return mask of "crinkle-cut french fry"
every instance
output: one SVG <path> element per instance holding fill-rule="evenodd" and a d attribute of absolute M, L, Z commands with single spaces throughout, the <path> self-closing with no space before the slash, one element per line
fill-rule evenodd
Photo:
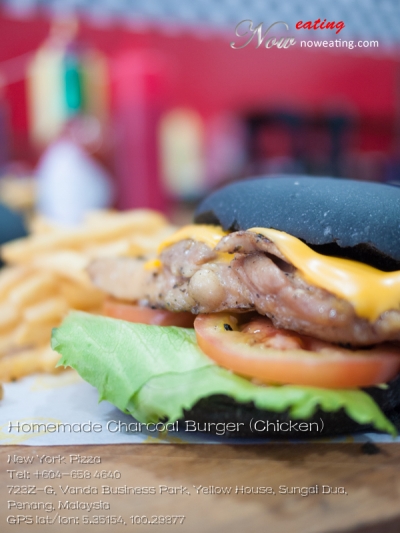
<path fill-rule="evenodd" d="M 13 332 L 13 342 L 14 346 L 19 347 L 42 344 L 50 341 L 52 328 L 58 325 L 61 321 L 60 319 L 55 321 L 47 323 L 31 323 L 26 321 L 20 324 Z"/>
<path fill-rule="evenodd" d="M 44 323 L 45 324 L 52 324 L 59 321 L 64 317 L 68 310 L 68 304 L 64 297 L 56 296 L 55 297 L 47 299 L 32 306 L 27 307 L 24 311 L 24 317 L 27 322 L 34 324 Z"/>
<path fill-rule="evenodd" d="M 117 239 L 134 231 L 140 232 L 144 234 L 149 234 L 165 226 L 166 222 L 164 217 L 159 213 L 152 211 L 143 209 L 130 212 L 113 217 L 106 217 L 104 221 L 99 222 L 92 227 L 84 227 L 80 229 L 59 231 L 40 235 L 34 235 L 30 237 L 16 240 L 7 244 L 2 247 L 2 255 L 5 261 L 12 264 L 25 263 L 33 259 L 38 254 L 65 249 L 78 249 L 90 242 L 106 242 L 113 239 Z"/>
<path fill-rule="evenodd" d="M 105 299 L 105 294 L 101 291 L 93 286 L 89 287 L 84 287 L 70 282 L 66 280 L 61 280 L 59 284 L 59 289 L 61 294 L 66 300 L 71 308 L 81 310 L 86 310 L 95 307 L 100 307 Z"/>
<path fill-rule="evenodd" d="M 59 356 L 50 349 L 49 342 L 52 328 L 58 325 L 69 309 L 77 309 L 100 315 L 106 294 L 93 285 L 86 270 L 91 260 L 102 257 L 142 256 L 148 258 L 155 256 L 159 244 L 175 231 L 175 227 L 169 225 L 163 215 L 149 210 L 138 210 L 121 213 L 109 210 L 92 212 L 81 227 L 73 230 L 60 227 L 39 216 L 32 223 L 33 235 L 5 245 L 2 249 L 3 259 L 13 265 L 0 272 L 0 379 L 14 379 L 40 371 L 54 371 L 54 366 Z"/>
<path fill-rule="evenodd" d="M 12 306 L 8 303 L 0 304 L 0 331 L 3 332 L 9 330 L 15 326 L 21 318 L 21 314 L 20 310 Z"/>
<path fill-rule="evenodd" d="M 52 349 L 50 345 L 45 345 L 44 350 L 40 357 L 40 372 L 59 372 L 64 370 L 64 366 L 56 367 L 56 365 L 60 358 L 60 354 Z"/>
<path fill-rule="evenodd" d="M 90 260 L 95 258 L 106 257 L 114 257 L 130 255 L 132 254 L 132 246 L 129 240 L 127 238 L 100 245 L 93 246 L 89 246 L 83 250 L 83 254 Z M 142 247 L 134 246 L 135 251 L 135 255 L 140 255 L 146 252 Z"/>
<path fill-rule="evenodd" d="M 49 233 L 60 230 L 58 226 L 51 222 L 41 215 L 37 215 L 32 218 L 29 223 L 29 227 L 30 233 L 36 235 Z"/>
<path fill-rule="evenodd" d="M 56 290 L 56 282 L 55 277 L 48 273 L 36 272 L 30 276 L 14 288 L 12 290 L 9 295 L 9 302 L 16 307 L 25 307 L 53 295 Z"/>
<path fill-rule="evenodd" d="M 58 372 L 63 370 L 63 367 L 55 367 L 60 356 L 47 345 L 45 346 L 27 348 L 18 352 L 8 355 L 0 360 L 0 380 L 4 382 L 12 381 L 37 372 Z"/>
<path fill-rule="evenodd" d="M 27 276 L 31 269 L 21 266 L 15 266 L 13 267 L 4 267 L 0 272 L 0 300 L 2 300 L 8 296 L 9 292 L 21 282 Z"/>
<path fill-rule="evenodd" d="M 99 305 L 85 309 L 83 310 L 86 312 L 90 314 L 100 315 L 104 315 L 103 308 L 103 304 L 101 305 L 99 307 Z"/>
<path fill-rule="evenodd" d="M 15 345 L 14 344 L 14 334 L 15 330 L 11 330 L 11 331 L 4 334 L 0 335 L 0 358 L 6 355 L 11 351 L 12 351 Z"/>
<path fill-rule="evenodd" d="M 137 234 L 131 237 L 131 243 L 142 248 L 144 251 L 149 252 L 156 253 L 158 248 L 161 243 L 176 231 L 176 228 L 173 226 L 168 226 L 159 231 L 154 233 L 150 235 L 145 235 Z"/>
<path fill-rule="evenodd" d="M 99 222 L 101 223 L 112 218 L 124 216 L 127 217 L 133 212 L 131 211 L 126 211 L 122 213 L 114 209 L 94 209 L 85 214 L 84 221 L 84 225 L 92 227 L 97 225 Z"/>
<path fill-rule="evenodd" d="M 131 224 L 136 228 L 138 223 L 148 226 L 137 229 L 143 229 L 144 233 L 154 231 L 169 224 L 168 223 L 167 219 L 159 212 L 148 209 L 137 209 L 125 211 L 118 211 L 110 209 L 108 210 L 93 210 L 85 216 L 84 227 L 91 228 L 96 228 L 100 226 L 106 227 L 110 222 L 115 223 L 117 222 L 122 225 Z"/>
<path fill-rule="evenodd" d="M 64 277 L 84 286 L 92 286 L 89 277 L 85 270 L 90 260 L 81 253 L 70 251 L 60 251 L 54 253 L 41 255 L 35 259 L 32 263 L 33 266 L 40 271 L 47 271 Z"/>
<path fill-rule="evenodd" d="M 84 255 L 90 259 L 95 259 L 103 257 L 122 257 L 127 256 L 131 257 L 155 255 L 158 247 L 165 239 L 175 231 L 175 227 L 169 226 L 167 230 L 160 231 L 147 235 L 133 235 L 120 240 L 104 244 L 91 246 L 86 247 L 83 251 Z"/>
<path fill-rule="evenodd" d="M 150 250 L 147 246 L 147 249 L 140 245 L 133 242 L 129 243 L 129 247 L 126 252 L 122 254 L 121 252 L 120 256 L 123 257 L 144 257 L 149 258 L 149 259 L 154 257 L 156 252 L 156 248 Z M 95 259 L 100 256 L 92 258 Z M 118 257 L 116 256 L 114 255 L 114 257 Z"/>

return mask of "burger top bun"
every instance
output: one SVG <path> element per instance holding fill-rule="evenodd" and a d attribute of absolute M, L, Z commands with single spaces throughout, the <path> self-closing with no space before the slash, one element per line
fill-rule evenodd
<path fill-rule="evenodd" d="M 335 178 L 292 176 L 275 176 L 246 180 L 233 183 L 211 194 L 199 206 L 195 215 L 195 222 L 205 224 L 218 224 L 228 231 L 245 230 L 254 227 L 266 227 L 283 231 L 303 240 L 317 251 L 331 255 L 338 255 L 365 262 L 384 270 L 400 270 L 400 188 L 383 184 Z"/>

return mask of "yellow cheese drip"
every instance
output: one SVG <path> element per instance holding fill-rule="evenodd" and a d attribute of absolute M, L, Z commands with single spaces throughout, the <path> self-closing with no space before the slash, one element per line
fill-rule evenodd
<path fill-rule="evenodd" d="M 160 244 L 158 250 L 158 254 L 166 248 L 183 240 L 190 239 L 205 243 L 212 249 L 217 245 L 221 238 L 228 234 L 220 226 L 206 225 L 188 225 L 183 227 Z"/>
<path fill-rule="evenodd" d="M 161 261 L 158 258 L 147 261 L 144 265 L 144 268 L 147 270 L 152 270 L 159 269 L 162 265 Z"/>
<path fill-rule="evenodd" d="M 383 272 L 370 266 L 351 260 L 322 255 L 314 251 L 298 239 L 286 233 L 272 229 L 260 228 L 253 228 L 248 231 L 263 235 L 273 242 L 290 263 L 294 265 L 301 273 L 303 278 L 311 284 L 324 289 L 346 300 L 352 304 L 358 316 L 374 321 L 385 311 L 400 308 L 400 271 L 392 272 Z"/>
<path fill-rule="evenodd" d="M 158 252 L 159 254 L 166 248 L 183 240 L 190 239 L 207 244 L 212 249 L 214 249 L 221 239 L 229 233 L 224 231 L 221 226 L 205 225 L 196 225 L 188 225 L 183 227 L 174 234 L 168 238 L 159 245 Z M 230 262 L 233 258 L 233 254 L 223 253 L 218 253 L 217 258 L 215 262 Z"/>

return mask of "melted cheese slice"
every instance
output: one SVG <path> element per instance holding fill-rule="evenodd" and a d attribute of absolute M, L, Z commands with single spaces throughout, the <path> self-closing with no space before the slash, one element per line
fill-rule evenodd
<path fill-rule="evenodd" d="M 195 241 L 202 242 L 209 246 L 213 250 L 221 239 L 229 233 L 223 230 L 221 226 L 205 225 L 194 225 L 188 225 L 183 227 L 160 244 L 158 251 L 159 254 L 166 248 L 180 241 L 190 239 Z M 234 255 L 227 253 L 217 253 L 217 259 L 213 262 L 225 262 L 229 263 L 232 259 Z"/>
<path fill-rule="evenodd" d="M 351 260 L 322 255 L 314 251 L 298 239 L 286 233 L 272 229 L 260 228 L 253 228 L 249 231 L 265 236 L 274 243 L 287 260 L 301 272 L 303 278 L 310 284 L 324 289 L 351 303 L 358 316 L 374 321 L 385 311 L 400 308 L 400 271 L 392 272 L 383 272 L 368 265 Z"/>
<path fill-rule="evenodd" d="M 160 244 L 158 250 L 158 254 L 166 248 L 183 240 L 190 239 L 205 243 L 212 249 L 218 244 L 222 237 L 226 236 L 229 232 L 224 231 L 221 226 L 207 225 L 188 225 L 183 227 Z"/>
<path fill-rule="evenodd" d="M 161 259 L 155 258 L 157 259 L 152 259 L 146 262 L 144 265 L 145 270 L 155 270 L 161 268 L 162 264 L 160 260 Z"/>
<path fill-rule="evenodd" d="M 314 251 L 300 240 L 286 233 L 277 230 L 257 227 L 248 230 L 266 237 L 274 243 L 280 251 L 308 283 L 326 290 L 352 304 L 358 316 L 373 322 L 384 312 L 393 309 L 400 309 L 400 271 L 392 272 L 384 272 L 359 262 L 351 260 L 322 255 Z M 227 233 L 220 226 L 202 225 L 188 225 L 179 230 L 160 245 L 159 253 L 166 248 L 182 240 L 188 239 L 203 242 L 213 249 Z M 220 253 L 216 262 L 231 262 L 233 254 Z"/>

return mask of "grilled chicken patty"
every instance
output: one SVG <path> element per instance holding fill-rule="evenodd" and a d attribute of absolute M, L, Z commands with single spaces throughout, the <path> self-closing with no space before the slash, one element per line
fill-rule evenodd
<path fill-rule="evenodd" d="M 270 318 L 276 327 L 288 329 L 331 342 L 361 346 L 396 340 L 400 341 L 400 312 L 395 310 L 385 312 L 373 323 L 357 316 L 352 305 L 348 302 L 320 288 L 311 285 L 302 279 L 297 270 L 287 262 L 276 246 L 265 237 L 246 231 L 238 231 L 223 237 L 214 250 L 204 243 L 188 239 L 169 246 L 161 254 L 162 267 L 149 269 L 142 260 L 131 258 L 99 259 L 90 264 L 88 271 L 94 284 L 107 293 L 119 299 L 137 302 L 142 305 L 176 311 L 188 311 L 195 314 L 225 311 L 255 311 Z"/>

